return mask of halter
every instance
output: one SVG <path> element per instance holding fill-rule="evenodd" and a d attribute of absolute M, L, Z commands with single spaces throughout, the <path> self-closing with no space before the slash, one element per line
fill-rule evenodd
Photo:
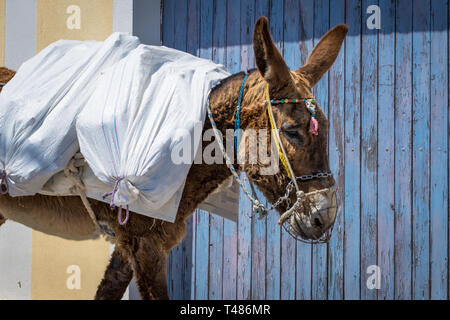
<path fill-rule="evenodd" d="M 287 187 L 286 194 L 278 199 L 274 205 L 269 209 L 252 196 L 243 183 L 240 178 L 227 154 L 219 131 L 213 118 L 209 101 L 209 97 L 207 104 L 207 113 L 215 134 L 215 138 L 218 143 L 226 163 L 234 178 L 238 183 L 248 198 L 252 203 L 252 209 L 261 219 L 268 215 L 268 212 L 286 201 L 289 206 L 290 198 L 290 193 L 294 185 L 297 199 L 292 207 L 282 214 L 278 222 L 289 234 L 297 240 L 310 244 L 321 243 L 325 243 L 329 241 L 331 235 L 332 227 L 325 233 L 326 237 L 315 240 L 305 240 L 297 237 L 283 224 L 292 217 L 307 198 L 307 197 L 329 191 L 329 188 L 322 189 L 307 193 L 300 190 L 297 183 L 297 179 L 303 181 L 332 177 L 332 173 L 328 172 L 321 172 L 314 174 L 304 175 L 297 177 L 295 176 L 280 138 L 278 129 L 276 126 L 273 115 L 272 104 L 297 103 L 304 102 L 308 110 L 311 114 L 310 127 L 309 131 L 316 136 L 318 133 L 318 123 L 315 117 L 315 107 L 312 103 L 316 101 L 312 98 L 304 99 L 290 99 L 270 100 L 269 91 L 269 86 L 267 83 L 265 91 L 268 114 L 275 141 L 278 151 L 278 156 L 291 180 Z M 246 74 L 241 85 L 239 94 L 235 120 L 235 133 L 240 131 L 240 119 L 239 115 L 244 87 L 248 75 Z M 239 145 L 235 134 L 235 146 Z"/>

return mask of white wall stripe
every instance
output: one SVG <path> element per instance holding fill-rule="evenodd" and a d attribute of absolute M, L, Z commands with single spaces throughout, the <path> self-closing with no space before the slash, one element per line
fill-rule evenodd
<path fill-rule="evenodd" d="M 113 32 L 126 32 L 132 35 L 133 29 L 133 0 L 113 0 Z"/>
<path fill-rule="evenodd" d="M 30 299 L 30 295 L 32 255 L 32 230 L 24 226 L 8 220 L 0 229 L 0 299 Z M 6 0 L 5 6 L 6 10 L 5 23 L 5 66 L 16 71 L 22 63 L 36 53 L 36 0 Z"/>
<path fill-rule="evenodd" d="M 5 66 L 16 71 L 23 62 L 36 54 L 36 0 L 6 0 L 6 7 L 5 28 L 6 32 L 5 37 Z"/>
<path fill-rule="evenodd" d="M 28 300 L 31 296 L 31 276 L 32 254 L 32 230 L 20 224 L 8 220 L 5 224 L 1 226 L 0 233 L 0 299 L 17 300 Z"/>

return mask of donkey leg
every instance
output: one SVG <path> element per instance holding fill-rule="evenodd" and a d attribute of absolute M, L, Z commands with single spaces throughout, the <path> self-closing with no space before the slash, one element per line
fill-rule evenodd
<path fill-rule="evenodd" d="M 166 275 L 166 265 L 167 255 L 161 245 L 148 238 L 141 237 L 139 238 L 133 238 L 127 247 L 130 251 L 131 262 L 139 291 L 143 300 L 167 300 L 169 299 Z"/>
<path fill-rule="evenodd" d="M 95 297 L 96 300 L 120 300 L 127 288 L 133 276 L 133 272 L 126 252 L 118 245 L 116 245 L 108 266 L 101 282 L 98 287 Z"/>

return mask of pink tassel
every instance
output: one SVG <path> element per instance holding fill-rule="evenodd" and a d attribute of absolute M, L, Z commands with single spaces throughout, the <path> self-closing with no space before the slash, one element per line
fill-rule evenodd
<path fill-rule="evenodd" d="M 316 117 L 311 117 L 310 124 L 309 132 L 315 135 L 318 135 L 318 121 L 314 118 Z"/>

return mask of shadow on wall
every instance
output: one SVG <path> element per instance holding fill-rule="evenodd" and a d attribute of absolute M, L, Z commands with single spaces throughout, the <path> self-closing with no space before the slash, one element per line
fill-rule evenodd
<path fill-rule="evenodd" d="M 350 28 L 347 36 L 371 35 L 397 33 L 405 33 L 431 31 L 444 31 L 450 27 L 437 23 L 433 23 L 434 19 L 440 19 L 431 15 L 432 24 L 427 25 L 418 20 L 423 19 L 423 12 L 414 12 L 413 5 L 413 1 L 407 0 L 410 4 L 405 6 L 404 0 L 391 0 L 396 4 L 387 8 L 383 8 L 383 3 L 376 1 L 371 1 L 378 4 L 363 4 L 359 0 L 357 5 L 360 12 L 361 24 L 359 28 Z M 313 38 L 313 32 L 309 25 L 316 21 L 324 21 L 328 20 L 328 16 L 332 16 L 334 11 L 332 6 L 340 7 L 349 5 L 344 1 L 330 1 L 328 11 L 328 1 L 299 0 L 299 14 L 295 17 L 291 18 L 299 21 L 287 21 L 284 16 L 282 17 L 284 21 L 283 28 L 280 32 L 272 34 L 275 42 L 294 42 L 299 43 Z M 197 16 L 191 14 L 191 10 L 201 8 L 202 3 L 198 0 L 183 1 L 163 0 L 162 5 L 166 16 L 174 16 L 177 11 L 184 10 L 187 14 L 190 25 L 201 24 Z M 271 10 L 268 16 L 269 20 L 279 18 L 279 13 L 275 13 L 276 10 L 285 12 L 291 8 L 291 0 L 273 0 L 270 2 Z M 240 39 L 237 37 L 227 37 L 226 46 L 251 44 L 251 38 L 245 39 Z M 249 17 L 253 17 L 257 11 L 258 1 L 256 1 L 256 5 L 252 7 L 247 7 L 241 2 L 241 13 Z M 217 10 L 223 10 L 214 1 L 207 9 L 207 15 L 215 15 Z M 387 15 L 397 17 L 394 28 L 390 23 L 383 25 L 383 18 Z M 205 38 L 201 44 L 201 48 L 209 48 L 213 46 L 212 42 L 221 42 Z M 298 32 L 292 32 L 292 30 L 287 30 L 289 24 L 299 24 Z M 345 22 L 344 20 L 335 22 L 330 27 Z M 429 3 L 430 8 L 424 12 L 430 12 L 433 2 Z M 410 17 L 409 19 L 405 19 L 399 18 L 403 15 Z M 448 13 L 443 10 L 442 15 L 446 17 Z M 213 21 L 213 30 L 216 26 L 216 21 Z M 252 30 L 241 30 L 241 32 L 248 32 Z M 175 20 L 167 22 L 172 23 L 176 24 Z M 303 12 L 308 12 L 307 16 Z M 273 12 L 274 17 L 270 16 Z M 402 9 L 398 9 L 401 5 Z M 301 19 L 302 16 L 306 18 Z"/>

